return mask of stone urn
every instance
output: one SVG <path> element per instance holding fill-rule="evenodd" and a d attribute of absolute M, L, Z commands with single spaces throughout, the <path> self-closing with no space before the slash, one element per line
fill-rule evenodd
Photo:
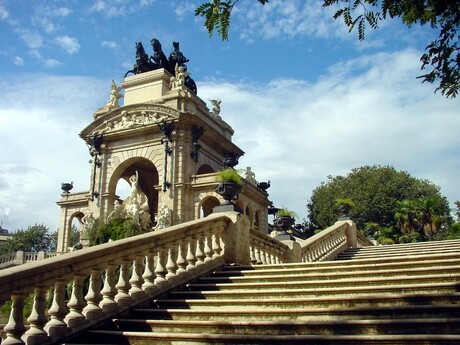
<path fill-rule="evenodd" d="M 215 188 L 216 193 L 217 193 L 222 196 L 224 200 L 221 204 L 222 205 L 231 205 L 233 200 L 237 199 L 238 196 L 242 189 L 241 185 L 235 182 L 229 181 L 223 181 L 218 184 Z"/>
<path fill-rule="evenodd" d="M 286 232 L 290 229 L 291 229 L 295 222 L 295 218 L 294 218 L 290 216 L 277 216 L 279 217 L 275 218 L 273 224 L 276 229 L 281 232 Z"/>
<path fill-rule="evenodd" d="M 350 218 L 350 212 L 352 208 L 352 206 L 347 204 L 339 204 L 336 209 L 338 214 L 339 214 L 339 220 L 349 220 Z"/>

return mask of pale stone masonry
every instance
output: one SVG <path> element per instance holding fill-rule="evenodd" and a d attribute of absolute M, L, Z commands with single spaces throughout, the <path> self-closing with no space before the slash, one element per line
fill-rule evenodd
<path fill-rule="evenodd" d="M 171 74 L 162 68 L 126 78 L 119 89 L 112 84 L 112 92 L 124 90 L 124 106 L 118 106 L 118 102 L 110 102 L 96 111 L 90 124 L 83 129 L 80 135 L 92 151 L 89 190 L 75 193 L 63 193 L 58 205 L 62 208 L 57 252 L 69 251 L 69 239 L 72 221 L 77 219 L 84 224 L 86 219 L 106 221 L 107 217 L 113 210 L 119 197 L 116 193 L 117 182 L 121 179 L 128 181 L 137 171 L 139 180 L 138 186 L 147 199 L 144 209 L 152 221 L 151 228 L 157 224 L 161 207 L 171 212 L 169 225 L 178 224 L 209 215 L 222 199 L 215 191 L 215 172 L 222 169 L 223 158 L 230 154 L 241 156 L 245 153 L 232 142 L 233 128 L 223 120 L 225 112 L 219 116 L 214 115 L 200 98 L 183 86 L 170 87 Z M 264 233 L 268 232 L 268 194 L 258 189 L 254 181 L 244 180 L 243 192 L 236 203 L 250 219 L 251 226 Z"/>

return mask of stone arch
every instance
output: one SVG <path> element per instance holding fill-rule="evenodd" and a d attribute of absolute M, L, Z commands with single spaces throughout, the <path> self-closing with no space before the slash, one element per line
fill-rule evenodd
<path fill-rule="evenodd" d="M 158 201 L 159 197 L 157 188 L 155 187 L 159 185 L 159 174 L 157 168 L 153 162 L 146 158 L 142 157 L 132 157 L 120 163 L 114 170 L 110 178 L 108 191 L 110 195 L 115 195 L 117 184 L 121 178 L 129 183 L 129 178 L 138 172 L 139 179 L 138 184 L 139 189 L 147 196 L 151 218 L 153 220 L 155 215 L 158 211 Z"/>
<path fill-rule="evenodd" d="M 214 173 L 215 171 L 211 166 L 207 164 L 202 164 L 198 169 L 196 175 L 208 174 L 209 173 Z"/>
<path fill-rule="evenodd" d="M 199 217 L 205 217 L 212 213 L 213 208 L 219 205 L 220 203 L 216 196 L 209 195 L 201 200 L 201 201 L 198 208 L 199 213 Z"/>

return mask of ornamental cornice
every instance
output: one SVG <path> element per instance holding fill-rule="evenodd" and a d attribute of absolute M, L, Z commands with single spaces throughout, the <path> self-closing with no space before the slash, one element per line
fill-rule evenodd
<path fill-rule="evenodd" d="M 163 105 L 143 103 L 141 104 L 134 104 L 118 108 L 99 116 L 89 125 L 80 132 L 80 137 L 84 139 L 91 136 L 110 133 L 113 133 L 130 129 L 141 128 L 163 122 L 167 122 L 177 120 L 183 112 L 171 108 Z"/>

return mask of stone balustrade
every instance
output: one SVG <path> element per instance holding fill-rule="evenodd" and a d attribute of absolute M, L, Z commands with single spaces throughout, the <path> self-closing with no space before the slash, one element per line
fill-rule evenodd
<path fill-rule="evenodd" d="M 290 249 L 288 245 L 260 232 L 255 230 L 251 230 L 250 235 L 250 256 L 252 264 L 272 264 L 285 263 L 288 256 L 288 253 Z"/>
<path fill-rule="evenodd" d="M 37 345 L 64 339 L 69 336 L 128 309 L 211 271 L 226 263 L 249 264 L 268 264 L 323 260 L 337 254 L 347 247 L 358 245 L 355 225 L 352 221 L 339 222 L 310 239 L 299 243 L 291 240 L 282 242 L 255 230 L 250 230 L 250 222 L 247 216 L 236 212 L 212 214 L 205 218 L 181 224 L 161 230 L 103 244 L 22 265 L 0 270 L 0 304 L 11 300 L 11 311 L 9 319 L 3 330 L 5 337 L 1 345 L 22 344 Z M 33 296 L 31 315 L 24 315 L 24 303 L 27 296 Z M 51 305 L 47 306 L 46 300 L 51 301 Z"/>
<path fill-rule="evenodd" d="M 40 344 L 62 338 L 90 325 L 103 316 L 108 317 L 142 302 L 153 296 L 203 274 L 229 261 L 249 264 L 249 253 L 238 258 L 238 253 L 242 252 L 235 243 L 236 239 L 233 235 L 236 231 L 250 232 L 245 221 L 241 221 L 245 216 L 235 213 L 209 216 L 203 219 L 186 223 L 163 230 L 153 232 L 92 247 L 43 260 L 5 269 L 0 272 L 0 304 L 10 299 L 12 303 L 10 318 L 4 329 L 7 338 L 1 344 Z M 27 319 L 28 327 L 24 326 L 24 300 L 30 294 L 34 295 L 32 311 Z M 51 292 L 53 302 L 47 311 L 45 300 Z"/>
<path fill-rule="evenodd" d="M 326 261 L 334 258 L 343 251 L 348 248 L 353 247 L 374 245 L 362 235 L 358 234 L 355 223 L 351 221 L 338 221 L 332 226 L 322 231 L 318 234 L 306 240 L 301 243 L 301 261 L 303 262 Z"/>
<path fill-rule="evenodd" d="M 57 253 L 50 253 L 42 251 L 36 252 L 28 252 L 19 251 L 7 254 L 0 256 L 0 269 L 16 265 L 20 265 L 26 263 L 44 259 L 58 255 Z"/>

